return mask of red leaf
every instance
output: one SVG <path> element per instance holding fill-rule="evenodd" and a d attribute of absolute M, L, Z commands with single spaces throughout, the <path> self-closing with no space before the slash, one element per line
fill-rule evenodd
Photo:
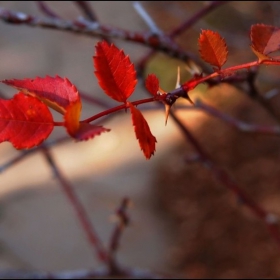
<path fill-rule="evenodd" d="M 86 123 L 81 123 L 79 120 L 82 106 L 80 101 L 79 100 L 77 101 L 72 103 L 67 107 L 66 112 L 64 116 L 66 130 L 67 130 L 68 134 L 77 140 L 81 141 L 83 140 L 87 140 L 94 137 L 94 136 L 99 135 L 103 132 L 106 132 L 111 130 L 109 129 L 104 128 L 101 126 L 97 126 Z"/>
<path fill-rule="evenodd" d="M 24 93 L 38 98 L 48 106 L 52 108 L 60 113 L 64 114 L 67 106 L 72 102 L 80 100 L 79 94 L 75 86 L 66 78 L 62 78 L 58 76 L 52 77 L 47 76 L 44 78 L 38 77 L 34 79 L 15 80 L 7 80 L 1 81 L 6 84 L 14 87 L 18 89 Z"/>
<path fill-rule="evenodd" d="M 80 115 L 82 107 L 82 106 L 81 102 L 77 101 L 72 103 L 67 107 L 65 114 L 64 113 L 65 126 L 69 135 L 74 136 L 79 128 Z"/>
<path fill-rule="evenodd" d="M 18 149 L 31 148 L 38 145 L 47 138 L 53 129 L 53 118 L 47 106 L 35 97 L 27 96 L 20 92 L 13 97 L 13 99 L 7 100 L 0 100 L 0 142 L 8 141 L 12 143 L 14 147 Z"/>
<path fill-rule="evenodd" d="M 72 137 L 80 141 L 87 140 L 101 134 L 101 133 L 110 131 L 110 129 L 105 128 L 101 126 L 92 125 L 87 123 L 80 123 L 80 125 L 78 129 Z"/>
<path fill-rule="evenodd" d="M 219 33 L 209 30 L 202 30 L 202 33 L 201 33 L 198 41 L 200 54 L 202 59 L 207 62 L 214 66 L 218 67 L 220 69 L 222 65 L 226 62 L 227 58 L 228 52 L 227 46 L 225 41 L 219 34 Z"/>
<path fill-rule="evenodd" d="M 159 89 L 159 81 L 155 74 L 149 74 L 146 79 L 145 82 L 146 89 L 153 95 L 156 96 Z"/>
<path fill-rule="evenodd" d="M 98 80 L 100 86 L 106 94 L 115 100 L 121 102 L 126 102 L 127 98 L 132 94 L 135 88 L 137 82 L 136 77 L 136 72 L 134 66 L 130 61 L 129 57 L 125 55 L 123 51 L 118 49 L 114 44 L 109 45 L 106 41 L 101 41 L 96 46 L 96 52 L 93 58 L 94 64 L 96 71 L 94 72 Z"/>
<path fill-rule="evenodd" d="M 140 147 L 144 154 L 146 158 L 147 159 L 148 159 L 153 155 L 155 151 L 155 147 L 156 139 L 152 134 L 149 127 L 147 122 L 140 111 L 130 103 L 128 102 L 131 111 L 132 117 L 132 122 L 135 128 L 135 133 L 139 143 Z"/>
<path fill-rule="evenodd" d="M 254 24 L 256 25 L 252 25 L 250 34 L 252 45 L 253 50 L 257 56 L 261 59 L 268 58 L 265 56 L 273 52 L 280 50 L 280 28 L 273 26 L 261 24 Z"/>

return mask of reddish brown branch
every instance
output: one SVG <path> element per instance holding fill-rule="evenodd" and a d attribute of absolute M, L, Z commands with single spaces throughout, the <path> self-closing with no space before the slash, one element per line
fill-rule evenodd
<path fill-rule="evenodd" d="M 88 20 L 95 22 L 98 22 L 97 18 L 92 8 L 91 7 L 89 2 L 87 1 L 74 1 L 76 5 L 80 8 L 83 13 L 84 13 Z"/>
<path fill-rule="evenodd" d="M 73 188 L 66 178 L 63 175 L 57 166 L 51 154 L 46 147 L 43 151 L 46 159 L 53 171 L 55 176 L 59 181 L 62 188 L 67 197 L 71 203 L 82 226 L 92 247 L 97 254 L 99 260 L 107 265 L 109 261 L 109 256 L 97 234 L 91 223 L 89 218 L 83 206 L 75 193 Z"/>
<path fill-rule="evenodd" d="M 182 23 L 177 27 L 172 30 L 169 34 L 170 37 L 173 38 L 179 35 L 188 29 L 192 26 L 202 18 L 212 11 L 217 9 L 220 6 L 227 3 L 229 1 L 213 1 L 209 3 L 207 3 L 197 12 L 184 22 Z"/>
<path fill-rule="evenodd" d="M 178 277 L 174 278 L 170 275 L 166 275 L 154 273 L 149 271 L 135 268 L 129 268 L 123 269 L 122 275 L 112 275 L 110 270 L 106 269 L 85 270 L 87 269 L 81 270 L 69 271 L 53 272 L 33 271 L 31 272 L 19 270 L 9 270 L 0 272 L 0 278 L 3 279 L 107 279 L 116 277 L 119 279 L 123 278 L 134 279 L 178 279 Z"/>
<path fill-rule="evenodd" d="M 280 126 L 274 125 L 276 126 L 264 125 L 250 124 L 236 119 L 229 115 L 221 112 L 213 107 L 206 104 L 199 100 L 196 100 L 195 105 L 195 107 L 202 110 L 206 113 L 211 115 L 225 122 L 231 126 L 241 131 L 252 133 L 258 133 L 272 135 L 280 136 Z"/>
<path fill-rule="evenodd" d="M 50 8 L 44 1 L 36 1 L 40 10 L 46 15 L 51 18 L 56 19 L 62 18 L 57 14 L 51 9 Z"/>
<path fill-rule="evenodd" d="M 118 221 L 115 227 L 111 237 L 109 248 L 112 255 L 114 255 L 117 251 L 119 247 L 121 235 L 122 235 L 123 231 L 129 224 L 130 223 L 130 219 L 127 213 L 127 209 L 130 201 L 128 198 L 124 198 L 121 203 L 120 207 L 116 210 L 115 214 L 118 219 Z"/>
<path fill-rule="evenodd" d="M 21 24 L 36 27 L 59 30 L 67 32 L 82 34 L 86 36 L 103 38 L 105 37 L 116 38 L 137 43 L 148 46 L 157 50 L 162 51 L 172 56 L 184 60 L 187 64 L 190 59 L 199 64 L 199 60 L 192 54 L 184 51 L 167 36 L 158 36 L 150 32 L 135 32 L 131 31 L 99 24 L 100 23 L 85 20 L 80 18 L 76 20 L 65 20 L 57 18 L 40 18 L 22 13 L 0 8 L 0 20 L 12 24 Z"/>
<path fill-rule="evenodd" d="M 200 161 L 202 162 L 205 167 L 209 168 L 214 176 L 221 184 L 227 188 L 237 196 L 239 200 L 243 202 L 255 215 L 257 217 L 263 221 L 271 234 L 280 246 L 280 233 L 277 224 L 278 218 L 272 214 L 267 212 L 243 191 L 229 174 L 222 168 L 215 164 L 211 157 L 202 147 L 196 139 L 188 129 L 178 118 L 172 111 L 171 113 L 172 117 L 183 133 L 188 141 L 192 144 L 199 156 Z"/>
<path fill-rule="evenodd" d="M 216 9 L 223 4 L 227 3 L 227 1 L 213 1 L 208 4 L 207 4 L 203 7 L 196 13 L 190 18 L 185 21 L 171 31 L 167 36 L 171 39 L 172 39 L 188 29 L 201 19 L 204 16 L 211 12 L 211 11 Z M 138 63 L 139 71 L 142 72 L 145 66 L 155 53 L 156 50 L 152 50 L 147 54 Z M 203 66 L 204 72 L 208 72 Z"/>

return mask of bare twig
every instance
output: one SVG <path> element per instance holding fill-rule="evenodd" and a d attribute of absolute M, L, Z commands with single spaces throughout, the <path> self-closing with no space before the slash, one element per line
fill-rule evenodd
<path fill-rule="evenodd" d="M 127 213 L 127 208 L 129 204 L 130 200 L 129 199 L 125 197 L 122 201 L 120 207 L 117 209 L 115 214 L 118 219 L 118 221 L 116 225 L 112 234 L 109 247 L 111 255 L 115 256 L 114 255 L 117 251 L 119 247 L 120 239 L 124 229 L 129 225 L 130 221 L 130 219 Z"/>
<path fill-rule="evenodd" d="M 139 1 L 135 1 L 133 4 L 134 7 L 137 12 L 145 22 L 149 28 L 151 32 L 155 34 L 156 35 L 161 35 L 163 34 L 162 30 L 160 30 L 154 21 L 149 15 L 145 9 L 144 9 L 142 5 Z"/>
<path fill-rule="evenodd" d="M 33 272 L 18 270 L 8 270 L 0 273 L 0 279 L 105 279 L 117 277 L 121 278 L 136 279 L 178 279 L 178 277 L 174 278 L 172 276 L 154 273 L 147 270 L 139 269 L 135 268 L 131 269 L 129 268 L 123 269 L 122 275 L 112 275 L 110 270 L 105 268 L 101 268 L 103 269 L 87 270 L 64 271 L 60 272 L 53 272 L 31 271 Z"/>
<path fill-rule="evenodd" d="M 177 27 L 172 30 L 169 34 L 170 37 L 173 38 L 179 35 L 188 29 L 196 23 L 202 18 L 212 11 L 217 9 L 220 6 L 227 3 L 229 1 L 212 1 L 207 3 L 199 10 L 199 11 L 194 14 L 188 19 Z"/>
<path fill-rule="evenodd" d="M 213 175 L 220 183 L 231 191 L 237 196 L 239 200 L 243 202 L 255 215 L 257 217 L 263 221 L 267 227 L 269 231 L 280 247 L 280 233 L 277 225 L 278 217 L 271 213 L 266 212 L 263 208 L 259 205 L 245 193 L 224 169 L 215 164 L 211 157 L 202 147 L 185 125 L 183 125 L 176 115 L 172 112 L 169 113 L 172 115 L 173 119 L 179 127 L 187 139 L 192 145 L 195 149 L 199 156 L 200 160 L 206 168 L 210 169 Z"/>
<path fill-rule="evenodd" d="M 44 1 L 36 1 L 40 10 L 46 15 L 51 18 L 57 19 L 61 18 L 60 16 L 51 9 L 50 8 Z"/>
<path fill-rule="evenodd" d="M 83 13 L 84 13 L 88 20 L 95 22 L 98 22 L 97 18 L 95 14 L 88 1 L 74 1 L 76 5 L 80 8 Z"/>
<path fill-rule="evenodd" d="M 223 4 L 227 3 L 227 1 L 213 1 L 208 4 L 207 4 L 191 17 L 177 27 L 172 30 L 167 36 L 171 39 L 172 39 L 179 35 L 188 29 L 197 22 L 204 16 L 217 8 Z M 147 54 L 138 63 L 139 71 L 143 72 L 144 67 L 148 61 L 155 54 L 155 50 L 152 50 Z M 196 60 L 196 64 L 200 66 L 200 68 L 202 68 L 205 73 L 206 73 L 210 72 Z"/>
<path fill-rule="evenodd" d="M 118 28 L 102 25 L 96 22 L 88 21 L 82 18 L 73 21 L 54 18 L 40 18 L 22 13 L 0 8 L 0 19 L 11 24 L 19 24 L 28 25 L 28 26 L 45 28 L 80 34 L 91 37 L 99 37 L 103 38 L 105 37 L 116 38 L 137 43 L 148 46 L 155 49 L 166 53 L 175 58 L 181 59 L 187 63 L 191 60 L 198 64 L 200 63 L 196 56 L 191 53 L 184 51 L 167 36 L 158 36 L 151 32 L 135 32 Z"/>
<path fill-rule="evenodd" d="M 56 178 L 58 179 L 63 190 L 67 197 L 71 203 L 83 228 L 92 247 L 97 254 L 99 260 L 107 265 L 109 262 L 109 256 L 97 234 L 91 223 L 89 218 L 83 206 L 75 193 L 73 188 L 66 178 L 63 175 L 57 166 L 51 154 L 46 147 L 43 151 L 47 161 L 52 169 Z"/>
<path fill-rule="evenodd" d="M 68 136 L 64 136 L 51 141 L 47 141 L 45 142 L 40 146 L 36 147 L 32 149 L 26 150 L 21 151 L 20 154 L 17 155 L 8 161 L 4 164 L 0 166 L 0 173 L 4 172 L 5 171 L 9 168 L 20 162 L 24 159 L 31 155 L 40 151 L 41 151 L 42 148 L 49 148 L 55 145 L 57 145 L 64 142 L 69 141 L 70 138 Z"/>
<path fill-rule="evenodd" d="M 280 126 L 274 125 L 276 126 L 263 125 L 251 124 L 238 120 L 233 117 L 218 110 L 213 107 L 206 104 L 201 101 L 201 100 L 197 99 L 195 103 L 195 107 L 204 111 L 204 112 L 209 114 L 223 121 L 237 129 L 241 131 L 252 133 L 258 133 L 272 135 L 280 136 Z"/>

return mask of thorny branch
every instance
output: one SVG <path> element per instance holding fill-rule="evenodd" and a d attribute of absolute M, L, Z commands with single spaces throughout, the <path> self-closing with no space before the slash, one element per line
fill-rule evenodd
<path fill-rule="evenodd" d="M 47 28 L 66 31 L 81 34 L 92 37 L 111 38 L 116 38 L 141 44 L 151 47 L 153 50 L 140 61 L 140 69 L 144 69 L 145 65 L 155 51 L 162 51 L 173 57 L 178 58 L 188 63 L 194 63 L 205 72 L 208 72 L 196 56 L 181 49 L 172 39 L 177 36 L 189 28 L 205 15 L 226 2 L 216 1 L 210 2 L 190 18 L 174 29 L 168 35 L 152 30 L 145 32 L 134 32 L 127 30 L 111 27 L 98 23 L 97 18 L 94 12 L 86 1 L 76 1 L 76 5 L 80 8 L 87 19 L 83 18 L 79 18 L 75 20 L 63 20 L 42 1 L 38 1 L 39 7 L 49 18 L 41 18 L 0 8 L 0 20 L 13 24 L 24 24 L 29 26 Z M 185 125 L 184 126 L 175 114 L 171 112 L 171 116 L 183 132 L 187 139 L 194 147 L 197 153 L 197 158 L 205 167 L 209 168 L 217 180 L 223 185 L 229 189 L 249 207 L 255 215 L 264 222 L 271 233 L 280 245 L 280 236 L 277 224 L 277 219 L 274 215 L 267 212 L 258 205 L 244 193 L 226 171 L 216 165 L 208 154 L 202 147 Z M 22 152 L 20 155 L 1 167 L 0 172 L 34 152 L 42 150 L 57 179 L 59 180 L 62 187 L 75 209 L 81 223 L 93 247 L 97 252 L 99 258 L 103 263 L 108 264 L 109 257 L 91 224 L 81 204 L 78 200 L 74 192 L 73 188 L 62 174 L 56 164 L 49 150 L 53 143 L 51 144 L 44 144 L 37 148 L 27 151 Z M 107 267 L 104 269 L 62 272 L 57 273 L 39 272 L 7 271 L 0 274 L 0 278 L 31 278 L 35 279 L 44 278 L 66 279 L 112 277 L 112 267 Z M 204 111 L 216 117 L 241 130 L 248 132 L 252 132 L 269 133 L 277 135 L 280 133 L 280 129 L 277 125 L 273 127 L 252 125 L 241 122 L 197 100 L 195 107 Z M 118 211 L 118 215 L 120 219 L 113 233 L 110 246 L 110 252 L 113 256 L 118 248 L 119 241 L 122 231 L 129 221 L 126 211 L 128 200 L 124 199 Z M 148 272 L 135 269 L 125 269 L 117 267 L 117 276 L 134 278 L 151 279 L 165 277 Z M 254 84 L 256 73 L 249 72 L 245 75 L 241 76 L 236 75 L 227 79 L 227 82 L 234 83 L 247 81 L 250 88 L 249 94 L 253 96 L 259 95 Z M 97 99 L 84 95 L 84 98 L 93 103 L 98 104 L 109 110 L 108 106 Z M 216 80 L 212 79 L 207 82 L 211 85 L 220 83 L 220 79 Z M 65 141 L 65 137 L 55 141 L 56 144 Z"/>

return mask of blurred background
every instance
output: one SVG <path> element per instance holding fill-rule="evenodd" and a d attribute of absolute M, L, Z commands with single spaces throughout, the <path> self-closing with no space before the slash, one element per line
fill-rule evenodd
<path fill-rule="evenodd" d="M 129 212 L 132 223 L 124 232 L 118 256 L 120 263 L 128 266 L 165 272 L 192 278 L 227 277 L 280 277 L 280 256 L 279 247 L 269 234 L 265 226 L 223 186 L 213 179 L 211 172 L 197 163 L 186 165 L 184 159 L 195 152 L 171 118 L 164 126 L 164 108 L 160 110 L 146 110 L 144 114 L 157 141 L 156 154 L 149 160 L 145 160 L 135 137 L 129 114 L 121 113 L 102 125 L 113 130 L 86 142 L 76 143 L 71 140 L 52 148 L 51 152 L 63 173 L 73 185 L 102 241 L 108 245 L 114 225 L 112 215 L 124 197 L 129 197 L 132 202 Z M 98 262 L 94 256 L 72 208 L 42 154 L 35 153 L 0 174 L 0 268 L 55 271 L 97 267 Z M 96 43 L 102 39 L 58 31 L 0 22 L 0 79 L 19 79 L 59 75 L 67 78 L 81 91 L 99 98 L 113 107 L 118 104 L 108 98 L 99 87 L 95 78 L 92 60 Z M 181 110 L 174 108 L 180 117 L 218 164 L 224 167 L 241 186 L 245 190 L 268 211 L 280 215 L 279 139 L 275 136 L 253 135 L 238 132 L 221 121 L 195 110 Z M 243 1 L 225 3 L 201 19 L 175 40 L 182 48 L 199 57 L 197 42 L 201 29 L 217 31 L 224 37 L 228 45 L 229 57 L 224 68 L 257 59 L 250 48 L 250 26 L 257 23 L 279 25 L 280 5 L 278 1 Z M 277 124 L 279 116 L 279 96 L 275 96 L 268 101 L 274 117 L 260 104 L 246 95 L 245 88 L 237 88 L 224 83 L 208 89 L 203 84 L 189 94 L 193 98 L 199 97 L 222 111 L 247 122 L 261 124 Z M 204 1 L 140 1 L 143 6 L 161 30 L 168 33 L 210 2 Z M 100 23 L 134 31 L 147 31 L 148 27 L 134 9 L 132 1 L 91 1 L 91 5 Z M 161 88 L 167 91 L 175 88 L 177 67 L 181 67 L 182 82 L 190 78 L 185 63 L 158 52 L 147 64 L 144 74 L 155 73 L 159 78 Z M 256 85 L 261 95 L 279 88 L 279 67 L 262 67 L 256 80 Z M 112 39 L 115 44 L 125 52 L 136 65 L 148 52 L 150 48 L 135 43 Z M 45 1 L 63 19 L 75 19 L 82 14 L 75 2 Z M 0 7 L 33 15 L 44 17 L 35 2 L 1 1 Z M 10 143 L 1 143 L 0 148 L 0 165 L 20 154 Z M 103 109 L 83 101 L 82 118 L 87 118 Z M 146 98 L 147 94 L 140 80 L 130 101 Z M 0 90 L 6 98 L 11 98 L 17 91 L 4 85 L 0 85 Z M 65 135 L 64 128 L 55 128 L 49 140 Z M 60 116 L 56 115 L 56 120 L 60 122 Z"/>

